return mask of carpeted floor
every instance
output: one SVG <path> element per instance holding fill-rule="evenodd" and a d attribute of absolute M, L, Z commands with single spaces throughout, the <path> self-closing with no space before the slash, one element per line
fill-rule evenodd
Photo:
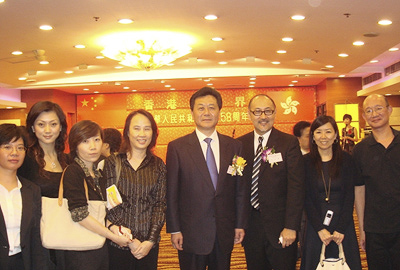
<path fill-rule="evenodd" d="M 179 270 L 179 266 L 177 252 L 174 248 L 173 250 L 170 240 L 170 235 L 165 232 L 165 225 L 161 235 L 162 239 L 161 239 L 159 255 L 158 269 L 171 270 Z M 231 265 L 231 269 L 235 269 L 246 270 L 247 268 L 243 249 L 240 245 L 236 245 L 232 253 Z M 368 270 L 366 259 L 365 252 L 361 251 L 360 250 L 363 270 Z M 356 215 L 354 215 L 356 226 L 358 229 L 358 223 Z M 299 269 L 300 262 L 299 260 L 297 267 Z M 358 236 L 358 230 L 357 233 Z"/>

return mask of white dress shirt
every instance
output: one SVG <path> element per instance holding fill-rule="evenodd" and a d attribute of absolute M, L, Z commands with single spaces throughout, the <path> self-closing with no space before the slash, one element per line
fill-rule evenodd
<path fill-rule="evenodd" d="M 263 148 L 266 147 L 272 129 L 271 129 L 264 134 L 265 135 L 259 135 L 254 129 L 254 155 L 255 157 L 256 153 L 259 143 L 259 137 L 261 136 L 263 137 L 262 146 Z M 272 147 L 274 146 L 269 146 Z"/>
<path fill-rule="evenodd" d="M 203 153 L 205 159 L 206 161 L 207 143 L 203 140 L 206 138 L 210 138 L 212 139 L 210 145 L 211 143 L 211 148 L 213 152 L 216 163 L 217 169 L 219 174 L 220 166 L 220 153 L 219 140 L 218 135 L 216 130 L 209 136 L 204 135 L 203 133 L 196 128 L 196 134 L 199 140 Z"/>
<path fill-rule="evenodd" d="M 7 190 L 4 186 L 0 184 L 0 204 L 6 226 L 7 235 L 9 244 L 9 256 L 14 255 L 21 252 L 20 239 L 20 231 L 22 212 L 22 201 L 21 190 L 22 184 L 17 177 L 17 187 L 10 191 Z"/>

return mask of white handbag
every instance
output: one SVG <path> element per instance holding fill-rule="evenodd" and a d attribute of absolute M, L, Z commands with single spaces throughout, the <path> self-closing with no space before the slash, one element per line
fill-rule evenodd
<path fill-rule="evenodd" d="M 322 246 L 320 257 L 320 261 L 316 269 L 317 270 L 350 270 L 349 266 L 347 265 L 344 253 L 342 244 L 339 245 L 339 258 L 325 258 L 325 246 L 323 243 Z"/>
<path fill-rule="evenodd" d="M 40 225 L 40 233 L 43 247 L 50 249 L 71 250 L 91 250 L 101 248 L 105 242 L 105 237 L 91 231 L 80 225 L 79 223 L 72 220 L 70 211 L 68 209 L 67 199 L 63 199 L 63 180 L 65 169 L 60 181 L 59 198 L 52 198 L 42 197 L 42 215 Z M 106 213 L 104 201 L 88 201 L 88 209 L 91 216 L 104 225 Z M 84 183 L 86 196 L 88 200 L 88 190 L 86 181 L 84 179 Z"/>

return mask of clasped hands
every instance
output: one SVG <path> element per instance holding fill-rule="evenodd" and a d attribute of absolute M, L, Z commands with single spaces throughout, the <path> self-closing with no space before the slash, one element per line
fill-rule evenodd
<path fill-rule="evenodd" d="M 327 230 L 325 229 L 323 229 L 317 232 L 321 240 L 324 244 L 325 246 L 329 245 L 330 242 L 333 241 L 338 245 L 340 245 L 342 242 L 344 238 L 344 234 L 342 234 L 336 231 L 332 234 Z"/>
<path fill-rule="evenodd" d="M 122 226 L 123 230 L 119 230 L 119 226 L 114 225 L 116 226 L 112 226 L 110 230 L 115 234 L 125 239 L 121 242 L 120 240 L 117 244 L 123 247 L 128 246 L 129 247 L 132 254 L 136 259 L 141 259 L 148 255 L 149 251 L 150 251 L 154 244 L 150 241 L 145 241 L 141 242 L 136 238 L 135 238 L 131 240 L 131 230 L 128 228 Z M 121 236 L 120 231 L 124 232 Z"/>

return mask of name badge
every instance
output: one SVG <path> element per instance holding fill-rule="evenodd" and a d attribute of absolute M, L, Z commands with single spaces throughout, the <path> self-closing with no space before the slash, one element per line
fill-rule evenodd
<path fill-rule="evenodd" d="M 277 163 L 283 161 L 282 154 L 280 153 L 275 153 L 273 154 L 269 154 L 268 157 L 268 162 L 271 163 Z"/>

